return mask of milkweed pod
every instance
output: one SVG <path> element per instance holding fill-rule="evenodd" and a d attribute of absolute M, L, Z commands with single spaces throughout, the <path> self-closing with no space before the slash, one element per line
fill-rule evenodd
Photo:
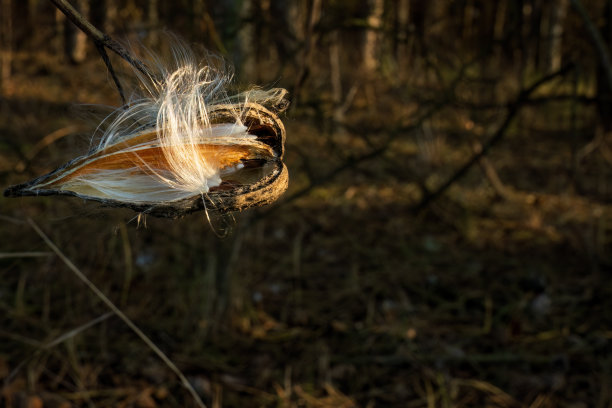
<path fill-rule="evenodd" d="M 277 114 L 257 103 L 218 105 L 209 113 L 210 129 L 222 132 L 219 136 L 206 135 L 188 148 L 194 152 L 194 157 L 202 156 L 215 172 L 208 179 L 207 191 L 187 191 L 180 188 L 169 159 L 154 129 L 138 133 L 73 160 L 51 172 L 26 183 L 9 187 L 4 194 L 9 197 L 49 195 L 67 195 L 100 202 L 105 206 L 127 207 L 139 212 L 156 216 L 175 218 L 202 209 L 224 213 L 243 210 L 250 207 L 268 204 L 274 201 L 286 190 L 288 183 L 288 170 L 282 161 L 285 138 L 285 129 Z M 238 126 L 235 121 L 237 114 L 243 124 L 240 136 L 235 135 Z"/>
<path fill-rule="evenodd" d="M 10 187 L 3 192 L 8 197 L 51 195 L 66 195 L 99 202 L 106 206 L 127 207 L 139 212 L 156 216 L 175 218 L 202 209 L 224 213 L 272 203 L 287 189 L 289 172 L 283 162 L 285 129 L 277 114 L 288 107 L 284 89 L 252 90 L 228 98 L 224 88 L 228 75 L 214 67 L 198 64 L 188 49 L 183 48 L 174 55 L 178 58 L 173 69 L 158 66 L 161 80 L 140 77 L 145 94 L 127 106 L 116 111 L 97 146 L 87 154 L 76 158 L 55 170 L 26 183 Z"/>

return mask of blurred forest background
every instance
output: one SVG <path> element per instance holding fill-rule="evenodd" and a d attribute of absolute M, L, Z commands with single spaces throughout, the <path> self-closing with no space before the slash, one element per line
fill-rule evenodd
<path fill-rule="evenodd" d="M 120 41 L 162 50 L 167 30 L 225 57 L 235 68 L 236 88 L 254 85 L 287 87 L 293 104 L 283 119 L 287 128 L 286 160 L 291 174 L 289 191 L 273 206 L 213 220 L 213 231 L 202 212 L 176 221 L 148 217 L 139 228 L 130 210 L 107 209 L 72 198 L 0 198 L 0 405 L 14 407 L 188 407 L 196 404 L 171 371 L 74 276 L 25 221 L 31 217 L 76 266 L 91 278 L 180 367 L 210 407 L 612 407 L 612 0 L 214 0 L 76 0 L 72 2 L 98 27 Z M 86 151 L 93 124 L 84 120 L 79 104 L 119 105 L 120 98 L 94 45 L 46 0 L 1 0 L 0 185 L 4 187 L 33 178 Z M 111 54 L 112 63 L 129 79 L 130 73 L 119 58 Z M 215 234 L 230 224 L 232 234 L 222 239 Z"/>

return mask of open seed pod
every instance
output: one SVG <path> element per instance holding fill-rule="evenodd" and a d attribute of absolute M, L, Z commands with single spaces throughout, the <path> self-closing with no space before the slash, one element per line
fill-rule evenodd
<path fill-rule="evenodd" d="M 181 128 L 163 129 L 152 127 L 128 135 L 110 139 L 84 156 L 78 157 L 53 171 L 26 183 L 9 187 L 3 194 L 8 197 L 51 195 L 66 195 L 99 202 L 105 206 L 130 208 L 138 212 L 155 216 L 175 218 L 203 209 L 223 213 L 243 210 L 250 207 L 268 204 L 276 200 L 288 187 L 288 170 L 282 161 L 285 141 L 285 129 L 277 114 L 286 108 L 288 103 L 284 98 L 278 98 L 273 106 L 264 107 L 263 103 L 247 102 L 212 105 L 209 109 L 201 130 L 192 131 L 188 138 L 181 138 Z M 165 133 L 172 134 L 169 139 Z"/>

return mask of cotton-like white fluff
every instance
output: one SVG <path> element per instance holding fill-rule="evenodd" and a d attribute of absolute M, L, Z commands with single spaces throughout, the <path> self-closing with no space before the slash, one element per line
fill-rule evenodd
<path fill-rule="evenodd" d="M 233 168 L 220 168 L 214 157 L 203 155 L 200 149 L 201 145 L 238 145 L 249 146 L 255 150 L 269 151 L 269 147 L 256 139 L 242 122 L 240 109 L 236 110 L 233 123 L 211 123 L 210 114 L 217 106 L 229 104 L 240 107 L 248 102 L 263 103 L 275 103 L 283 98 L 285 92 L 274 89 L 269 91 L 257 89 L 228 97 L 226 89 L 231 77 L 220 58 L 209 55 L 202 59 L 197 59 L 193 52 L 184 45 L 175 41 L 172 45 L 173 58 L 170 64 L 165 64 L 150 52 L 148 66 L 151 77 L 135 71 L 139 81 L 139 86 L 127 105 L 118 109 L 106 119 L 100 127 L 102 134 L 99 142 L 89 155 L 98 159 L 103 158 L 106 150 L 112 154 L 133 153 L 153 147 L 161 147 L 168 168 L 160 169 L 143 162 L 134 162 L 134 168 L 120 169 L 101 169 L 67 179 L 57 187 L 83 195 L 134 203 L 159 203 L 175 201 L 205 193 L 222 182 L 222 175 L 237 169 L 240 164 Z M 156 138 L 140 143 L 135 142 L 141 135 L 156 131 Z M 52 184 L 65 175 L 59 175 L 33 187 L 40 189 Z"/>

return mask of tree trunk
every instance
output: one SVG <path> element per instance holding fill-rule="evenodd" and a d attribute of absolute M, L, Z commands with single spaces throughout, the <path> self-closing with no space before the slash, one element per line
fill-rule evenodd
<path fill-rule="evenodd" d="M 505 28 L 503 37 L 506 39 L 507 46 L 503 47 L 506 53 L 506 59 L 516 64 L 517 62 L 522 64 L 524 47 L 524 42 L 523 33 L 524 23 L 523 12 L 524 0 L 508 1 L 508 14 L 509 16 L 508 23 Z"/>
<path fill-rule="evenodd" d="M 247 21 L 242 24 L 238 34 L 238 42 L 236 60 L 240 67 L 241 76 L 248 81 L 254 81 L 257 73 L 257 57 L 256 53 L 257 45 L 257 28 L 255 22 L 256 8 L 257 6 L 253 0 L 244 0 L 241 7 L 240 16 L 240 21 Z"/>
<path fill-rule="evenodd" d="M 334 104 L 333 115 L 333 119 L 339 123 L 344 123 L 344 111 L 342 108 L 343 93 L 342 80 L 341 57 L 341 48 L 339 30 L 334 30 L 329 37 L 329 48 L 330 70 L 330 76 L 332 95 L 332 100 Z"/>
<path fill-rule="evenodd" d="M 497 14 L 497 10 L 500 5 L 499 2 L 485 2 L 481 6 L 481 10 L 479 15 L 479 19 L 478 21 L 481 28 L 480 31 L 480 35 L 484 37 L 484 43 L 488 49 L 490 48 L 495 38 L 495 21 Z"/>
<path fill-rule="evenodd" d="M 39 0 L 27 0 L 27 21 L 25 25 L 27 32 L 25 35 L 30 38 L 27 41 L 28 45 L 39 44 L 40 35 L 36 35 L 42 31 L 37 29 L 37 22 L 38 12 Z"/>
<path fill-rule="evenodd" d="M 507 0 L 498 0 L 496 10 L 494 28 L 494 36 L 495 40 L 499 40 L 503 37 L 505 30 L 506 21 L 507 13 L 507 4 L 508 6 Z"/>
<path fill-rule="evenodd" d="M 3 95 L 8 87 L 11 75 L 12 53 L 12 0 L 1 0 L 0 7 L 2 11 L 2 17 L 0 21 L 1 26 L 0 31 L 1 62 L 0 67 L 0 90 Z"/>
<path fill-rule="evenodd" d="M 529 66 L 537 69 L 541 68 L 542 54 L 543 53 L 542 46 L 542 28 L 544 26 L 544 2 L 541 0 L 533 0 L 529 7 L 531 10 L 528 16 L 529 19 L 528 30 L 525 37 L 529 40 L 525 43 L 528 48 L 528 62 Z"/>
<path fill-rule="evenodd" d="M 557 2 L 553 2 L 549 8 L 548 27 L 548 46 L 546 52 L 546 56 L 545 67 L 547 72 L 554 72 L 561 68 L 562 62 L 562 47 L 563 27 L 569 4 L 569 0 L 558 0 Z"/>
<path fill-rule="evenodd" d="M 192 40 L 196 40 L 205 32 L 204 21 L 206 12 L 205 7 L 204 0 L 193 0 L 192 5 L 191 35 Z"/>
<path fill-rule="evenodd" d="M 65 48 L 65 38 L 66 18 L 64 14 L 57 8 L 55 8 L 54 13 L 54 28 L 53 47 L 56 55 L 63 55 Z"/>
<path fill-rule="evenodd" d="M 77 64 L 81 63 L 86 59 L 87 53 L 87 35 L 81 30 L 76 27 L 72 22 L 67 19 L 64 19 L 65 27 L 64 31 L 65 35 L 65 51 L 67 56 L 72 63 Z M 89 14 L 89 4 L 87 0 L 78 0 L 74 2 L 74 6 L 81 14 L 87 18 Z"/>
<path fill-rule="evenodd" d="M 272 40 L 274 43 L 281 67 L 291 59 L 296 47 L 296 25 L 292 17 L 295 13 L 295 8 L 297 1 L 287 2 L 289 1 L 272 1 L 270 4 L 270 11 L 271 23 L 268 28 L 273 27 L 272 32 Z M 275 35 L 276 29 L 280 35 Z"/>
<path fill-rule="evenodd" d="M 422 56 L 426 54 L 427 50 L 427 26 L 430 20 L 429 18 L 430 10 L 434 1 L 411 0 L 411 14 L 410 23 L 414 28 L 413 39 L 414 37 L 415 50 L 414 54 L 420 55 Z"/>
<path fill-rule="evenodd" d="M 402 81 L 407 77 L 410 60 L 410 52 L 409 39 L 412 38 L 409 33 L 410 5 L 410 0 L 397 0 L 396 9 L 396 24 L 395 45 L 394 49 L 398 71 L 398 76 Z"/>
<path fill-rule="evenodd" d="M 147 15 L 148 25 L 148 46 L 152 48 L 156 48 L 158 44 L 159 40 L 158 30 L 159 28 L 159 21 L 158 0 L 149 0 L 148 3 Z"/>
<path fill-rule="evenodd" d="M 380 51 L 380 33 L 382 26 L 382 19 L 384 8 L 384 0 L 369 0 L 369 14 L 367 20 L 367 25 L 368 27 L 365 36 L 363 48 L 363 67 L 366 75 L 372 75 L 379 69 Z"/>
<path fill-rule="evenodd" d="M 105 0 L 105 18 L 103 26 L 106 34 L 111 35 L 115 30 L 115 22 L 118 16 L 117 2 L 110 0 Z"/>
<path fill-rule="evenodd" d="M 463 29 L 461 34 L 463 39 L 470 39 L 473 35 L 473 28 L 475 17 L 475 9 L 474 0 L 466 0 L 463 13 L 463 18 L 462 25 Z"/>
<path fill-rule="evenodd" d="M 322 10 L 322 0 L 313 0 L 308 2 L 309 7 L 307 7 L 308 13 L 306 13 L 307 19 L 304 25 L 304 44 L 297 76 L 293 89 L 293 101 L 295 105 L 297 105 L 300 97 L 301 90 L 309 75 L 312 63 L 313 50 L 318 42 L 319 33 L 315 29 L 321 18 Z"/>
<path fill-rule="evenodd" d="M 113 34 L 118 13 L 117 10 L 117 2 L 114 0 L 97 0 L 91 3 L 90 14 L 92 23 L 106 34 L 111 35 Z"/>

